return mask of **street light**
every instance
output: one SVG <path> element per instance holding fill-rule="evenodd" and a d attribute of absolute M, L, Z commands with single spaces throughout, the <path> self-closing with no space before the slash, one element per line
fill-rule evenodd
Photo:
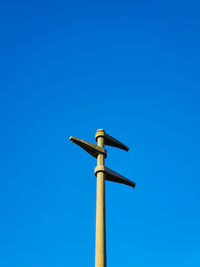
<path fill-rule="evenodd" d="M 95 267 L 106 267 L 106 244 L 105 231 L 106 233 L 105 224 L 105 180 L 111 181 L 119 183 L 125 184 L 134 188 L 136 184 L 130 180 L 113 171 L 105 166 L 104 162 L 107 155 L 107 152 L 103 145 L 113 146 L 127 151 L 130 149 L 128 147 L 114 138 L 105 133 L 104 129 L 99 129 L 96 133 L 95 138 L 97 142 L 97 145 L 90 143 L 72 136 L 70 137 L 70 141 L 71 141 L 78 145 L 94 157 L 97 158 L 97 165 L 94 171 L 95 175 L 97 178 L 96 204 L 96 231 L 95 254 Z"/>

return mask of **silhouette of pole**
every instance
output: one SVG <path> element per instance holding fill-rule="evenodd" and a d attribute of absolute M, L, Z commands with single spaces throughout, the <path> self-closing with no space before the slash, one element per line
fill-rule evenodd
<path fill-rule="evenodd" d="M 120 142 L 116 139 L 108 135 L 103 129 L 99 129 L 96 133 L 95 138 L 97 142 L 97 145 L 93 144 L 72 136 L 70 137 L 70 141 L 71 141 L 78 145 L 85 150 L 91 155 L 97 159 L 97 165 L 94 171 L 97 178 L 96 195 L 96 229 L 95 252 L 95 267 L 106 267 L 106 234 L 105 213 L 105 180 L 106 180 L 123 184 L 130 186 L 134 188 L 136 184 L 130 180 L 115 172 L 106 167 L 105 166 L 104 162 L 107 155 L 107 152 L 103 145 L 113 146 L 127 151 L 130 149 L 127 146 Z"/>

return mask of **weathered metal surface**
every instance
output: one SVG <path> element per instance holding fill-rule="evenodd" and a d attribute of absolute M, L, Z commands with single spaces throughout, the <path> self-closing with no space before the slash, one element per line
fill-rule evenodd
<path fill-rule="evenodd" d="M 97 138 L 102 136 L 104 139 L 104 145 L 107 145 L 119 148 L 124 150 L 127 151 L 129 150 L 129 148 L 121 142 L 107 134 L 105 132 L 103 129 L 99 129 L 96 134 L 95 137 L 96 141 L 99 139 Z"/>
<path fill-rule="evenodd" d="M 106 156 L 106 150 L 103 148 L 94 144 L 90 143 L 75 137 L 72 136 L 68 139 L 78 145 L 86 151 L 91 155 L 96 158 L 100 154 L 104 154 L 105 158 Z"/>

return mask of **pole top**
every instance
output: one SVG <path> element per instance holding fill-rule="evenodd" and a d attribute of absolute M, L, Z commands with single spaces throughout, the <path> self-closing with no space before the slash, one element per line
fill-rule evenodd
<path fill-rule="evenodd" d="M 105 133 L 104 129 L 98 129 L 95 136 L 96 141 L 98 137 L 106 135 L 105 134 Z"/>
<path fill-rule="evenodd" d="M 99 137 L 103 137 L 104 139 L 104 144 L 107 145 L 119 148 L 124 150 L 127 151 L 129 150 L 129 148 L 121 142 L 107 134 L 103 129 L 98 129 L 95 136 L 96 142 Z"/>

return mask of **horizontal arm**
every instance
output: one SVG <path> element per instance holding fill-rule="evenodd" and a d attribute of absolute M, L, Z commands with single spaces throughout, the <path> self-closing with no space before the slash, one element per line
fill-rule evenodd
<path fill-rule="evenodd" d="M 98 138 L 99 137 L 103 137 L 104 139 L 104 145 L 107 145 L 119 148 L 123 150 L 128 151 L 129 149 L 128 147 L 121 142 L 111 136 L 106 133 L 105 132 L 103 129 L 99 129 L 96 134 L 95 136 L 96 142 Z"/>
<path fill-rule="evenodd" d="M 95 174 L 96 176 L 99 171 L 100 173 L 100 171 L 105 173 L 105 178 L 106 180 L 115 182 L 127 185 L 132 187 L 135 188 L 136 184 L 136 183 L 130 180 L 115 172 L 110 169 L 105 167 L 106 166 L 97 166 L 95 169 Z"/>
<path fill-rule="evenodd" d="M 97 158 L 97 157 L 100 153 L 105 155 L 106 158 L 106 151 L 105 149 L 100 147 L 96 145 L 85 141 L 75 137 L 72 136 L 68 139 L 73 142 L 82 148 L 86 151 L 91 155 L 96 158 Z"/>

